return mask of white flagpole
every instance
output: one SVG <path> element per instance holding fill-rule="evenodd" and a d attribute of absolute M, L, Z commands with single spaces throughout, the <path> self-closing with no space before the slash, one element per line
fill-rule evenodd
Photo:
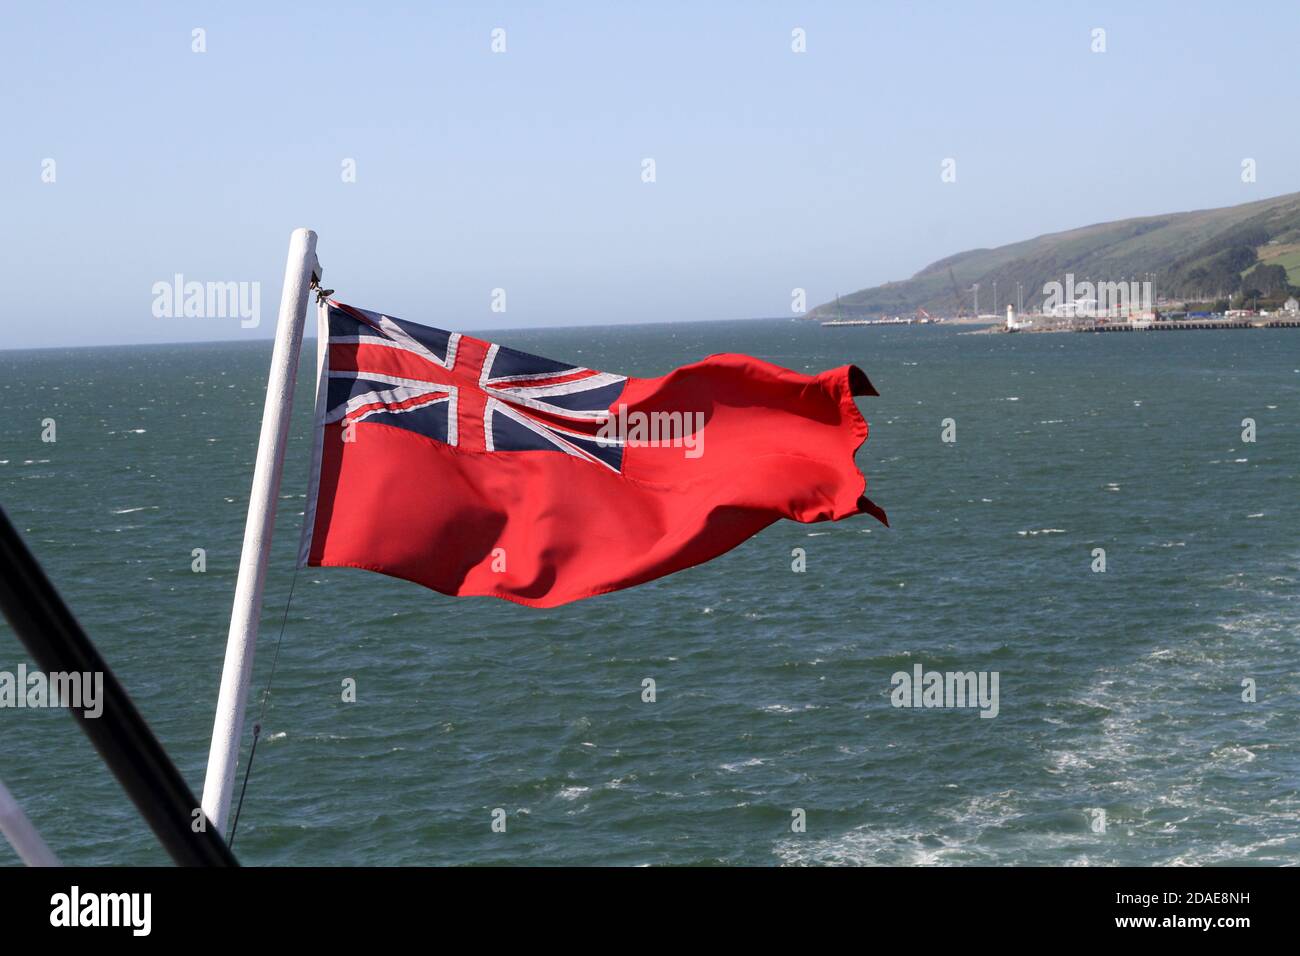
<path fill-rule="evenodd" d="M 48 846 L 5 785 L 0 780 L 0 830 L 26 865 L 34 867 L 58 867 L 62 864 Z"/>
<path fill-rule="evenodd" d="M 262 602 L 263 590 L 290 421 L 291 406 L 304 329 L 306 308 L 313 274 L 319 279 L 320 270 L 315 253 L 317 233 L 301 227 L 291 235 L 252 487 L 201 807 L 218 833 L 224 833 L 238 761 Z"/>

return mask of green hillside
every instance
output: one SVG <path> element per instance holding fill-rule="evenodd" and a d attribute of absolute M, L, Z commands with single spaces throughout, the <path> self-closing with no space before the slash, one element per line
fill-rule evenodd
<path fill-rule="evenodd" d="M 966 313 L 972 312 L 971 285 L 979 283 L 981 312 L 991 310 L 993 285 L 996 280 L 1000 307 L 1014 301 L 1016 283 L 1022 283 L 1025 310 L 1035 310 L 1044 299 L 1043 286 L 1073 273 L 1076 280 L 1109 281 L 1142 280 L 1147 273 L 1156 273 L 1158 295 L 1204 301 L 1255 293 L 1267 296 L 1286 295 L 1300 285 L 1300 192 L 1237 206 L 1122 220 L 1050 234 L 993 249 L 975 249 L 939 260 L 909 278 L 841 296 L 838 312 L 844 318 L 913 313 L 918 307 L 938 315 L 956 315 L 959 306 L 952 286 L 956 281 Z M 837 312 L 834 302 L 818 306 L 809 317 L 826 318 Z"/>

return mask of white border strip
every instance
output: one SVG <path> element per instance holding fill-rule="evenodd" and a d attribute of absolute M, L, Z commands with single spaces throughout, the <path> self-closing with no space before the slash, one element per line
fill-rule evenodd
<path fill-rule="evenodd" d="M 312 460 L 307 497 L 304 512 L 297 567 L 306 567 L 311 547 L 318 500 L 329 375 L 328 358 L 329 337 L 328 304 L 322 301 L 318 306 L 317 333 L 317 390 L 313 422 L 313 439 Z"/>

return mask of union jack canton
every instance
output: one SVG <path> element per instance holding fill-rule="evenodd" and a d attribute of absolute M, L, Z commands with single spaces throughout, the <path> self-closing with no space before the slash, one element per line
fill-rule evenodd
<path fill-rule="evenodd" d="M 469 452 L 551 451 L 565 453 L 620 473 L 623 459 L 622 440 L 595 437 L 623 392 L 627 377 L 545 359 L 465 335 L 432 328 L 327 300 L 329 344 L 324 424 L 340 422 L 346 427 L 364 421 L 394 426 Z"/>

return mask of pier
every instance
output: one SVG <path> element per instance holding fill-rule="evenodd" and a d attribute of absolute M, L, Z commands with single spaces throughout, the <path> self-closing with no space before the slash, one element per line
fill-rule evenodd
<path fill-rule="evenodd" d="M 890 318 L 888 319 L 842 319 L 825 321 L 820 323 L 822 327 L 862 327 L 867 326 L 929 324 L 923 320 L 908 318 Z"/>
<path fill-rule="evenodd" d="M 1097 333 L 1114 332 L 1204 330 L 1246 329 L 1263 328 L 1300 328 L 1300 317 L 1256 322 L 1245 320 L 1186 320 L 1154 322 L 1140 324 L 1118 323 L 1093 323 L 1075 326 L 1072 331 Z"/>

